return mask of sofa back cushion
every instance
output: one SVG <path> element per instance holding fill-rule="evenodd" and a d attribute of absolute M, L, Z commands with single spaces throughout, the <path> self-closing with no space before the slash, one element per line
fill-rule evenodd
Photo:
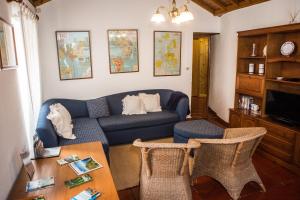
<path fill-rule="evenodd" d="M 109 108 L 107 102 L 106 97 L 100 97 L 100 98 L 89 100 L 86 101 L 87 107 L 89 113 L 89 117 L 95 119 L 103 117 L 108 117 L 110 115 Z"/>
<path fill-rule="evenodd" d="M 122 114 L 125 115 L 132 115 L 147 114 L 145 107 L 139 96 L 133 96 L 127 95 L 123 100 L 122 98 L 123 109 Z"/>
<path fill-rule="evenodd" d="M 122 104 L 122 99 L 126 97 L 128 95 L 138 95 L 139 93 L 154 94 L 159 93 L 160 97 L 160 102 L 162 109 L 165 109 L 167 103 L 173 91 L 172 90 L 162 89 L 157 89 L 155 90 L 144 90 L 127 92 L 110 95 L 106 97 L 109 107 L 109 109 L 111 113 L 111 115 L 115 115 L 123 113 L 122 112 L 123 105 Z"/>
<path fill-rule="evenodd" d="M 151 94 L 139 93 L 139 97 L 144 105 L 146 112 L 158 112 L 162 111 L 160 103 L 160 95 L 158 93 L 154 94 Z"/>

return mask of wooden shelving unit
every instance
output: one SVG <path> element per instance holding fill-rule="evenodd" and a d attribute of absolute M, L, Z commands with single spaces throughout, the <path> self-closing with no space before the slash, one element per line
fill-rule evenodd
<path fill-rule="evenodd" d="M 263 75 L 254 74 L 244 73 L 238 73 L 239 76 L 247 76 L 255 78 L 262 78 L 265 76 Z"/>
<path fill-rule="evenodd" d="M 269 63 L 284 62 L 295 62 L 300 63 L 300 57 L 287 57 L 280 56 L 276 57 L 272 57 L 267 59 L 268 64 Z"/>
<path fill-rule="evenodd" d="M 263 98 L 263 94 L 260 94 L 256 92 L 252 92 L 247 90 L 237 89 L 236 88 L 236 93 L 240 95 L 244 95 L 252 97 L 261 98 Z"/>
<path fill-rule="evenodd" d="M 245 57 L 238 57 L 241 59 L 266 59 L 266 57 L 262 56 L 257 56 L 253 57 L 251 56 L 247 56 Z"/>
<path fill-rule="evenodd" d="M 266 93 L 268 89 L 282 91 L 291 93 L 300 94 L 300 82 L 295 82 L 286 80 L 279 80 L 275 77 L 294 78 L 300 78 L 300 23 L 296 24 L 288 25 L 266 28 L 239 32 L 238 37 L 237 67 L 235 97 L 235 101 L 234 108 L 230 109 L 230 127 L 242 127 L 261 126 L 266 128 L 268 132 L 258 149 L 259 152 L 281 165 L 290 169 L 299 174 L 300 174 L 300 127 L 292 127 L 275 122 L 268 117 L 265 112 Z M 255 114 L 248 110 L 239 108 L 239 103 L 241 96 L 249 96 L 253 98 L 255 104 L 259 105 L 261 109 L 260 114 Z M 291 41 L 295 43 L 297 48 L 295 52 L 289 57 L 282 56 L 280 52 L 281 45 L 287 41 Z M 258 64 L 264 64 L 265 68 L 265 75 L 258 75 Z M 255 63 L 255 74 L 248 74 L 248 69 L 249 63 Z M 251 57 L 253 43 L 256 43 L 256 52 L 257 56 Z M 267 55 L 263 57 L 263 49 L 267 44 Z"/>
<path fill-rule="evenodd" d="M 271 79 L 266 79 L 266 81 L 269 81 L 277 83 L 287 84 L 292 85 L 296 85 L 300 86 L 300 82 L 288 81 L 283 80 Z"/>

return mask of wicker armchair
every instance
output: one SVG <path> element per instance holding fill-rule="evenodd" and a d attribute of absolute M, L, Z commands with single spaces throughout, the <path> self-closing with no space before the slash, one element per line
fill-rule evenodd
<path fill-rule="evenodd" d="M 191 148 L 197 148 L 201 145 L 191 142 L 187 144 L 161 143 L 145 143 L 140 140 L 135 140 L 133 145 L 141 148 L 142 156 L 142 163 L 140 179 L 140 200 L 188 200 L 192 199 L 190 184 L 190 177 L 189 172 L 188 161 L 189 155 Z"/>
<path fill-rule="evenodd" d="M 201 144 L 200 148 L 195 151 L 193 171 L 192 174 L 192 180 L 194 180 L 200 176 L 209 176 L 217 180 L 225 187 L 229 194 L 234 199 L 238 199 L 245 184 L 251 181 L 257 182 L 265 193 L 266 190 L 252 163 L 252 156 L 261 140 L 266 133 L 266 128 L 254 127 L 256 128 L 235 128 L 225 129 L 225 131 L 223 139 L 193 139 Z"/>

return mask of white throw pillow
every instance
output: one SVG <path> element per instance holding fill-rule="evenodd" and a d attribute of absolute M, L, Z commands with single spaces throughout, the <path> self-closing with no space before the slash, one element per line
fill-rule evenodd
<path fill-rule="evenodd" d="M 139 96 L 134 96 L 127 95 L 122 101 L 123 105 L 123 109 L 122 114 L 127 115 L 140 114 L 144 114 L 148 113 L 146 112 L 143 104 Z"/>
<path fill-rule="evenodd" d="M 157 92 L 157 94 L 151 94 L 139 93 L 139 97 L 140 97 L 145 107 L 146 112 L 158 112 L 162 111 L 160 103 L 160 96 Z"/>
<path fill-rule="evenodd" d="M 72 130 L 73 128 L 71 116 L 67 109 L 61 104 L 59 103 L 51 105 L 50 106 L 50 111 L 48 115 L 47 114 L 47 119 L 49 119 L 52 123 L 58 135 L 64 138 L 69 139 L 76 139 L 76 137 L 73 133 Z"/>

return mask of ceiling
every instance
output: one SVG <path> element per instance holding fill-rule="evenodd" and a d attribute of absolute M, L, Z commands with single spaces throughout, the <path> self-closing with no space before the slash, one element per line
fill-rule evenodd
<path fill-rule="evenodd" d="M 191 0 L 194 2 L 211 13 L 216 16 L 221 16 L 226 13 L 239 9 L 250 6 L 268 1 L 270 0 Z"/>
<path fill-rule="evenodd" d="M 48 2 L 51 0 L 29 0 L 34 6 L 38 6 Z"/>
<path fill-rule="evenodd" d="M 221 16 L 226 13 L 231 11 L 239 9 L 257 4 L 268 1 L 270 0 L 191 0 L 211 13 L 216 16 Z M 30 0 L 35 6 L 39 6 L 51 0 Z"/>

